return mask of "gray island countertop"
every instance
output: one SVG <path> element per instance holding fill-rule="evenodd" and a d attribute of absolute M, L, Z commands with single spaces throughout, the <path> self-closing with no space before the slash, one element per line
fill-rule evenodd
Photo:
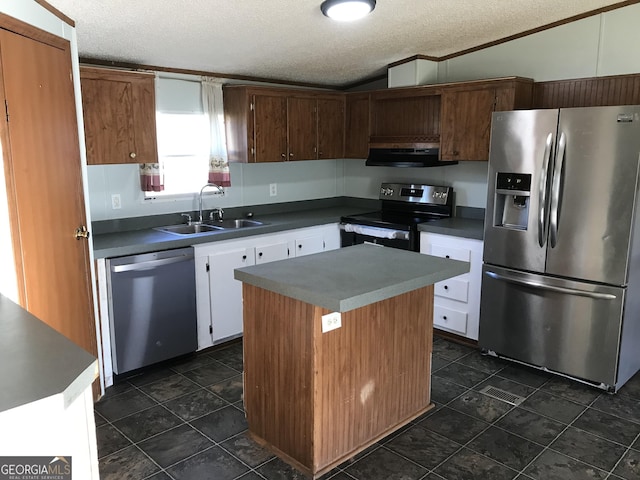
<path fill-rule="evenodd" d="M 0 338 L 0 383 L 3 387 L 0 391 L 0 413 L 55 395 L 62 395 L 65 407 L 81 394 L 84 390 L 97 376 L 98 369 L 96 358 L 38 319 L 4 296 L 0 294 L 0 327 L 2 331 Z"/>
<path fill-rule="evenodd" d="M 259 265 L 235 269 L 234 276 L 238 280 L 286 296 L 333 311 L 344 312 L 380 301 L 468 272 L 470 267 L 468 263 L 393 248 L 362 244 L 336 250 Z"/>

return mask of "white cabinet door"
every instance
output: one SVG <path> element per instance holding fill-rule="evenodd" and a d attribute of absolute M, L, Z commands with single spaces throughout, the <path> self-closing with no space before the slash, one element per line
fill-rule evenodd
<path fill-rule="evenodd" d="M 212 334 L 213 344 L 241 335 L 243 330 L 242 293 L 242 283 L 234 278 L 234 269 L 255 265 L 254 248 L 237 248 L 218 252 L 209 256 L 209 287 Z"/>
<path fill-rule="evenodd" d="M 479 240 L 422 232 L 420 242 L 420 253 L 469 262 L 471 267 L 469 273 L 436 283 L 434 287 L 434 327 L 454 333 L 474 340 L 478 340 L 481 279 L 483 242 Z"/>
<path fill-rule="evenodd" d="M 329 224 L 324 226 L 323 230 L 324 250 L 326 251 L 338 249 L 341 247 L 340 234 L 339 224 Z"/>
<path fill-rule="evenodd" d="M 255 247 L 255 264 L 261 264 L 288 258 L 290 255 L 288 241 L 279 241 L 279 242 L 260 245 Z"/>
<path fill-rule="evenodd" d="M 209 275 L 209 256 L 195 249 L 196 289 L 197 327 L 198 350 L 213 346 L 210 300 Z"/>
<path fill-rule="evenodd" d="M 318 253 L 324 251 L 324 236 L 322 232 L 312 235 L 301 237 L 297 237 L 295 241 L 295 256 L 298 257 L 311 254 Z"/>
<path fill-rule="evenodd" d="M 205 244 L 194 245 L 196 257 L 196 288 L 198 323 L 198 349 L 200 350 L 242 334 L 243 324 L 242 283 L 234 279 L 234 270 L 241 267 L 281 260 L 294 256 L 298 244 L 302 245 L 301 249 L 305 254 L 330 249 L 339 248 L 339 229 L 337 224 L 331 224 L 270 234 Z"/>

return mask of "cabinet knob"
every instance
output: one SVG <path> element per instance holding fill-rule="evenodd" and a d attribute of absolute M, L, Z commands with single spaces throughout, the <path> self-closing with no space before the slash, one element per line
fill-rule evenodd
<path fill-rule="evenodd" d="M 298 247 L 300 250 L 302 248 L 302 244 L 299 244 Z"/>
<path fill-rule="evenodd" d="M 135 152 L 132 152 L 129 154 L 130 158 L 135 159 L 137 155 L 136 154 Z"/>
<path fill-rule="evenodd" d="M 258 255 L 260 257 L 262 257 L 263 253 L 261 252 L 259 252 Z"/>
<path fill-rule="evenodd" d="M 451 257 L 448 255 L 447 255 L 444 257 L 448 259 Z"/>
<path fill-rule="evenodd" d="M 246 260 L 247 256 L 245 255 L 243 255 L 242 258 L 242 260 Z"/>
<path fill-rule="evenodd" d="M 448 286 L 446 284 L 444 287 L 445 290 L 448 290 Z"/>
<path fill-rule="evenodd" d="M 447 316 L 445 315 L 442 317 L 445 322 L 447 320 Z"/>
<path fill-rule="evenodd" d="M 286 156 L 285 153 L 282 153 L 281 156 L 283 158 L 287 157 Z"/>
<path fill-rule="evenodd" d="M 289 153 L 289 156 L 292 157 L 295 155 L 293 153 Z"/>

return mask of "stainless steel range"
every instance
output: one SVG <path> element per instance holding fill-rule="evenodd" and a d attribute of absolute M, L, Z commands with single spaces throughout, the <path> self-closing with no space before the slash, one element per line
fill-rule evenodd
<path fill-rule="evenodd" d="M 453 191 L 452 187 L 417 184 L 381 183 L 379 197 L 382 202 L 381 210 L 363 214 L 341 217 L 341 246 L 344 247 L 368 242 L 407 250 L 420 251 L 418 224 L 453 216 Z"/>

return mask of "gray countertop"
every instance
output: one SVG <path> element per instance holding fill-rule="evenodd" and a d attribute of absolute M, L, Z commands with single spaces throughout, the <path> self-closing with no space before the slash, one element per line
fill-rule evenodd
<path fill-rule="evenodd" d="M 93 382 L 98 375 L 97 359 L 4 296 L 0 294 L 0 371 L 0 412 L 1 412 L 62 393 L 65 408 Z"/>
<path fill-rule="evenodd" d="M 252 285 L 334 311 L 344 312 L 399 295 L 470 271 L 468 263 L 392 248 L 363 244 L 336 250 L 248 267 L 235 270 L 234 275 L 236 279 Z"/>
<path fill-rule="evenodd" d="M 262 221 L 265 225 L 235 230 L 229 230 L 185 236 L 158 231 L 151 227 L 180 223 L 181 219 L 179 214 L 158 217 L 145 217 L 97 222 L 101 227 L 94 226 L 93 245 L 95 258 L 104 258 L 122 256 L 185 247 L 199 244 L 252 236 L 339 222 L 342 216 L 368 212 L 379 209 L 378 200 L 350 198 L 335 198 L 282 204 L 236 208 L 229 209 L 229 218 L 242 218 L 246 212 L 251 211 L 255 214 L 254 219 Z M 429 232 L 483 240 L 483 221 L 459 216 L 419 225 L 419 231 Z M 109 228 L 105 229 L 103 224 L 108 224 Z"/>
<path fill-rule="evenodd" d="M 95 235 L 93 239 L 94 253 L 95 258 L 103 258 L 136 254 L 168 249 L 179 248 L 199 244 L 278 232 L 293 229 L 339 222 L 341 217 L 349 214 L 369 212 L 372 208 L 348 206 L 335 206 L 333 207 L 304 210 L 292 212 L 257 215 L 253 218 L 266 223 L 261 226 L 194 235 L 182 236 L 158 231 L 153 228 Z"/>
<path fill-rule="evenodd" d="M 420 224 L 417 229 L 422 232 L 434 233 L 472 239 L 483 240 L 484 228 L 484 220 L 456 217 L 445 219 L 427 223 Z"/>

